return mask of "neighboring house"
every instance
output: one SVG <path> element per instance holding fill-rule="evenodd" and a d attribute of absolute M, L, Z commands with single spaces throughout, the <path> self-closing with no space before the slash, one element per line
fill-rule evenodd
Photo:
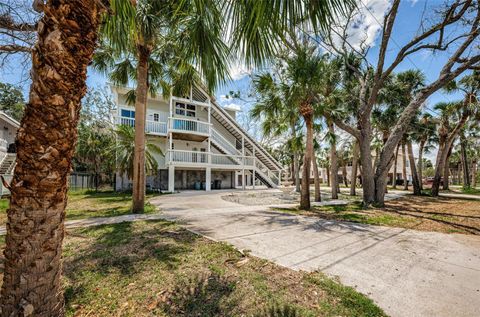
<path fill-rule="evenodd" d="M 280 183 L 280 177 L 282 166 L 235 121 L 237 109 L 222 107 L 200 87 L 192 87 L 189 96 L 178 97 L 174 96 L 166 100 L 159 96 L 149 98 L 147 103 L 146 124 L 146 133 L 148 142 L 153 142 L 162 149 L 164 156 L 155 154 L 158 165 L 158 171 L 153 175 L 147 176 L 147 188 L 166 190 L 170 192 L 181 189 L 203 189 L 208 191 L 212 189 L 222 189 L 252 186 L 262 183 L 268 187 L 277 187 Z M 126 96 L 128 89 L 111 85 L 112 92 L 117 106 L 116 120 L 117 124 L 134 126 L 135 108 L 126 102 Z M 117 173 L 116 182 L 116 190 L 127 189 L 131 187 L 131 181 L 124 175 Z"/>
<path fill-rule="evenodd" d="M 11 179 L 11 175 L 15 166 L 16 157 L 15 142 L 16 134 L 19 127 L 20 123 L 2 111 L 0 111 L 0 174 L 8 183 Z M 3 186 L 3 182 L 2 181 L 0 196 L 9 194 L 9 190 Z"/>

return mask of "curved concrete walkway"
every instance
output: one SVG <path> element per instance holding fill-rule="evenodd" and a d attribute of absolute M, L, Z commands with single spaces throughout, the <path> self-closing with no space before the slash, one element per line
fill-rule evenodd
<path fill-rule="evenodd" d="M 317 270 L 339 277 L 342 283 L 349 285 L 368 295 L 391 316 L 480 316 L 480 237 L 455 234 L 445 234 L 322 220 L 317 218 L 289 215 L 270 211 L 267 206 L 245 206 L 222 200 L 221 196 L 228 192 L 188 192 L 155 198 L 150 201 L 160 207 L 165 218 L 179 222 L 189 229 L 213 239 L 228 242 L 240 249 L 249 250 L 254 255 L 293 269 L 310 271 Z"/>

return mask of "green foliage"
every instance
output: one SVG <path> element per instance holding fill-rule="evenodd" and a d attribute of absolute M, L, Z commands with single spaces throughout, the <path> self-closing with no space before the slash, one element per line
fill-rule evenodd
<path fill-rule="evenodd" d="M 113 122 L 112 113 L 115 106 L 111 96 L 107 93 L 106 88 L 98 89 L 89 90 L 82 101 L 82 108 L 78 128 L 78 141 L 74 160 L 75 170 L 80 171 L 84 171 L 97 174 L 102 174 L 111 175 L 115 167 L 115 154 L 111 149 L 115 142 L 115 135 L 113 129 Z"/>
<path fill-rule="evenodd" d="M 133 166 L 135 143 L 135 131 L 133 127 L 126 125 L 119 125 L 116 130 L 118 137 L 116 144 L 111 148 L 113 148 L 117 158 L 117 167 L 121 175 L 126 174 L 130 180 L 133 176 Z M 145 167 L 147 173 L 154 173 L 158 168 L 158 163 L 153 154 L 158 154 L 163 155 L 162 150 L 156 145 L 147 141 L 145 151 Z"/>
<path fill-rule="evenodd" d="M 7 83 L 0 83 L 0 110 L 18 121 L 20 121 L 23 115 L 25 104 L 25 102 L 22 91 L 19 88 Z"/>

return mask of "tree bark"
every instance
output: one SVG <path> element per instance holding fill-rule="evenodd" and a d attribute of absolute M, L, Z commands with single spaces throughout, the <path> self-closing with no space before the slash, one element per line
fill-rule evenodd
<path fill-rule="evenodd" d="M 419 182 L 420 190 L 423 190 L 423 156 L 425 144 L 425 141 L 422 140 L 419 145 L 418 163 L 417 167 L 418 173 Z"/>
<path fill-rule="evenodd" d="M 402 142 L 402 164 L 403 190 L 408 190 L 407 170 L 407 165 L 406 167 L 407 162 L 406 157 L 406 151 L 405 142 Z"/>
<path fill-rule="evenodd" d="M 308 210 L 311 208 L 310 201 L 310 176 L 311 160 L 313 152 L 313 110 L 310 105 L 303 105 L 301 112 L 304 118 L 305 123 L 307 132 L 306 135 L 306 144 L 304 157 L 303 166 L 301 193 L 300 208 L 304 210 Z"/>
<path fill-rule="evenodd" d="M 315 202 L 321 202 L 320 182 L 320 178 L 319 173 L 318 166 L 315 155 L 313 155 L 312 159 L 312 163 L 314 174 L 314 184 L 315 188 L 314 199 Z"/>
<path fill-rule="evenodd" d="M 446 157 L 443 168 L 444 168 L 443 177 L 443 190 L 448 190 L 449 188 L 449 175 L 450 177 L 449 161 L 450 155 L 451 157 L 452 148 L 450 148 Z"/>
<path fill-rule="evenodd" d="M 345 187 L 348 188 L 348 184 L 347 171 L 347 167 L 346 165 L 342 165 L 342 176 L 344 183 Z"/>
<path fill-rule="evenodd" d="M 330 183 L 331 187 L 331 198 L 334 199 L 338 199 L 338 160 L 336 147 L 335 132 L 333 122 L 329 120 L 327 120 L 328 130 L 329 128 L 329 133 L 332 135 L 333 139 L 331 142 L 330 151 L 330 162 L 331 166 L 330 170 L 331 174 L 330 179 L 331 179 Z"/>
<path fill-rule="evenodd" d="M 410 164 L 410 168 L 412 176 L 413 194 L 416 195 L 421 195 L 421 191 L 419 179 L 416 168 L 415 160 L 414 158 L 412 142 L 408 140 L 407 148 L 408 146 L 408 153 Z"/>
<path fill-rule="evenodd" d="M 295 191 L 299 193 L 301 191 L 300 184 L 300 170 L 299 153 L 294 148 L 294 154 L 293 152 L 294 157 L 294 161 L 295 185 Z M 294 141 L 296 138 L 296 130 L 295 123 L 292 123 L 292 128 L 291 126 L 292 132 L 292 137 Z"/>
<path fill-rule="evenodd" d="M 350 195 L 352 196 L 356 196 L 356 187 L 357 177 L 358 157 L 358 141 L 355 140 L 353 148 L 352 165 L 351 178 L 350 191 Z"/>
<path fill-rule="evenodd" d="M 400 144 L 398 144 L 396 148 L 394 160 L 394 168 L 392 178 L 392 185 L 393 189 L 396 189 L 397 177 L 397 173 L 398 157 L 399 147 L 400 149 Z"/>
<path fill-rule="evenodd" d="M 468 159 L 466 149 L 466 141 L 464 136 L 463 133 L 460 136 L 461 155 L 462 159 L 464 178 L 463 187 L 466 188 L 470 188 L 471 186 Z"/>
<path fill-rule="evenodd" d="M 137 69 L 137 83 L 135 105 L 135 137 L 134 158 L 133 181 L 133 191 L 132 196 L 133 200 L 132 209 L 133 213 L 144 213 L 146 183 L 145 162 L 145 133 L 146 109 L 148 94 L 148 61 L 150 53 L 149 49 L 143 46 L 139 46 L 137 49 L 138 60 Z"/>
<path fill-rule="evenodd" d="M 32 51 L 31 85 L 29 99 L 16 139 L 17 157 L 14 175 L 11 185 L 11 194 L 7 225 L 4 273 L 0 302 L 2 316 L 64 316 L 64 301 L 61 278 L 62 269 L 61 259 L 68 180 L 77 139 L 77 128 L 82 98 L 86 91 L 86 72 L 94 51 L 103 8 L 94 0 L 48 1 L 45 5 L 44 15 L 38 24 L 38 40 Z"/>
<path fill-rule="evenodd" d="M 444 164 L 447 164 L 447 157 L 449 152 L 458 133 L 468 120 L 469 116 L 469 112 L 464 112 L 460 120 L 452 131 L 446 135 L 440 135 L 441 145 L 443 142 L 443 146 L 441 146 L 437 155 L 436 163 L 434 180 L 433 181 L 431 193 L 433 197 L 437 197 L 439 193 L 440 184 L 444 168 Z M 445 139 L 442 143 L 442 138 Z"/>
<path fill-rule="evenodd" d="M 474 160 L 472 163 L 472 186 L 475 190 L 477 183 L 477 161 Z"/>

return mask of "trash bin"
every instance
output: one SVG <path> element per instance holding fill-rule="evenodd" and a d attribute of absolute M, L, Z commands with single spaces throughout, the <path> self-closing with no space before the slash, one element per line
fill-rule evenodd
<path fill-rule="evenodd" d="M 201 188 L 201 182 L 197 181 L 194 183 L 194 186 L 195 190 L 200 190 Z"/>
<path fill-rule="evenodd" d="M 215 180 L 214 183 L 214 189 L 221 189 L 221 182 L 223 181 L 219 180 Z"/>
<path fill-rule="evenodd" d="M 201 184 L 201 189 L 204 190 L 206 189 L 206 182 L 202 181 Z"/>

